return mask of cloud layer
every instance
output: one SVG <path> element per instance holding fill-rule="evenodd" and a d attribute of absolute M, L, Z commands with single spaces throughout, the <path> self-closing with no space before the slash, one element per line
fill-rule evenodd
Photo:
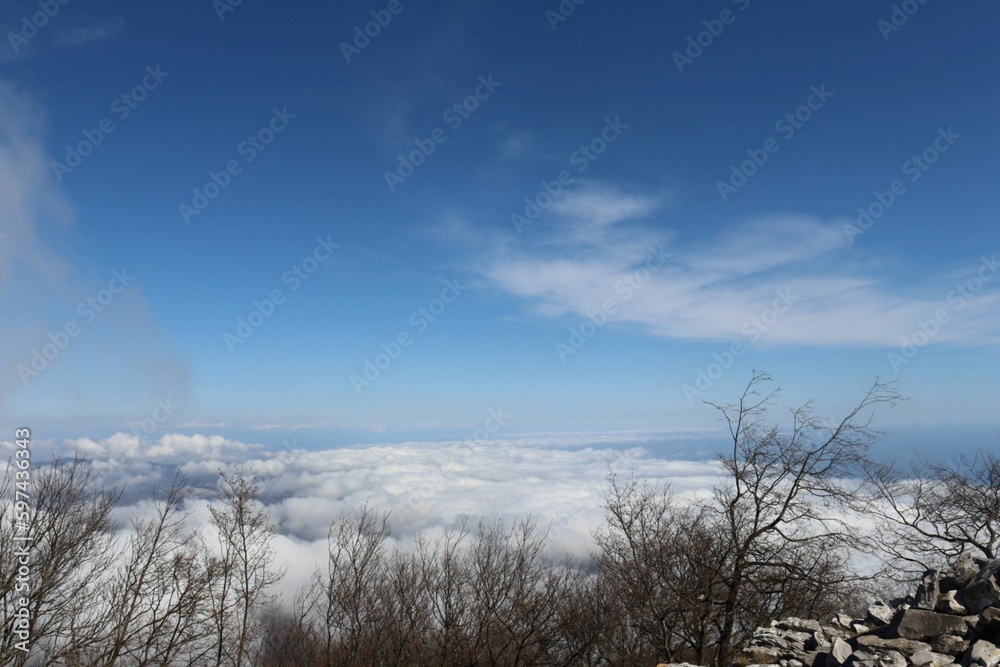
<path fill-rule="evenodd" d="M 207 502 L 214 496 L 220 470 L 243 463 L 259 473 L 262 496 L 281 536 L 276 543 L 279 559 L 290 566 L 290 575 L 282 587 L 287 599 L 324 558 L 328 525 L 341 511 L 354 511 L 365 505 L 391 512 L 394 544 L 410 544 L 419 530 L 432 535 L 468 515 L 472 521 L 531 515 L 547 533 L 550 555 L 587 557 L 592 549 L 591 532 L 603 523 L 602 489 L 610 472 L 672 483 L 677 493 L 694 494 L 710 489 L 719 477 L 719 469 L 713 461 L 673 461 L 655 458 L 642 444 L 652 439 L 643 433 L 594 436 L 536 436 L 497 440 L 482 444 L 417 442 L 392 445 L 312 451 L 274 450 L 217 436 L 167 434 L 152 442 L 121 433 L 99 440 L 77 439 L 54 446 L 54 451 L 67 456 L 78 452 L 92 461 L 99 484 L 123 487 L 127 490 L 116 516 L 123 524 L 132 512 L 150 512 L 150 497 L 167 488 L 178 468 L 188 477 L 194 490 L 193 517 L 203 527 L 208 521 Z M 0 443 L 0 459 L 6 459 L 14 443 Z M 635 447 L 610 448 L 608 441 L 635 442 Z"/>

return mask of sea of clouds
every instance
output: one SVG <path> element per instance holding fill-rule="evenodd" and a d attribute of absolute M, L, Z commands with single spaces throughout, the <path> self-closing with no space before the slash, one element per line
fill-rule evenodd
<path fill-rule="evenodd" d="M 36 466 L 43 457 L 80 455 L 92 463 L 96 484 L 125 489 L 114 518 L 127 533 L 131 516 L 151 514 L 154 498 L 166 491 L 178 471 L 186 477 L 193 492 L 188 503 L 193 527 L 199 527 L 212 540 L 208 508 L 217 491 L 221 473 L 241 465 L 259 475 L 260 494 L 278 534 L 274 542 L 277 563 L 289 571 L 279 588 L 286 605 L 326 557 L 329 524 L 343 512 L 354 512 L 365 506 L 390 513 L 392 532 L 390 547 L 409 548 L 419 532 L 432 536 L 467 519 L 474 533 L 477 521 L 503 519 L 508 526 L 519 517 L 531 516 L 546 535 L 548 554 L 555 559 L 567 555 L 586 560 L 594 551 L 592 534 L 604 521 L 603 496 L 610 474 L 641 477 L 655 483 L 670 483 L 677 495 L 692 496 L 708 492 L 720 479 L 720 467 L 714 460 L 669 460 L 655 455 L 645 443 L 650 439 L 639 435 L 591 436 L 576 434 L 522 436 L 478 442 L 459 441 L 419 442 L 312 450 L 267 447 L 214 435 L 166 434 L 154 439 L 119 433 L 103 439 L 83 438 L 56 443 L 35 443 Z M 14 443 L 0 442 L 0 469 L 8 464 Z"/>

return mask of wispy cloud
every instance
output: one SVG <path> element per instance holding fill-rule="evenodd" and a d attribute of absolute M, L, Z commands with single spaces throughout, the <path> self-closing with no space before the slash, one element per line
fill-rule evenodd
<path fill-rule="evenodd" d="M 0 231 L 5 235 L 3 247 L 0 251 L 0 293 L 10 288 L 13 276 L 27 272 L 48 282 L 58 280 L 67 270 L 67 265 L 40 240 L 40 227 L 50 222 L 67 224 L 72 218 L 69 207 L 52 177 L 47 156 L 41 142 L 41 129 L 45 113 L 32 99 L 7 82 L 0 80 L 0 212 Z"/>
<path fill-rule="evenodd" d="M 98 318 L 96 310 L 89 320 L 83 299 L 108 293 L 108 277 L 126 266 L 125 273 L 140 270 L 123 257 L 108 267 L 95 267 L 79 261 L 79 254 L 72 249 L 73 211 L 52 175 L 51 160 L 44 147 L 45 110 L 27 93 L 0 79 L 0 233 L 5 235 L 0 246 L 0 305 L 8 315 L 0 325 L 0 337 L 6 342 L 0 349 L 0 405 L 15 392 L 35 399 L 35 405 L 56 395 L 67 396 L 86 413 L 95 396 L 107 397 L 106 389 L 115 387 L 136 402 L 137 416 L 151 409 L 152 399 L 166 395 L 185 397 L 189 381 L 187 366 L 176 357 L 153 318 L 140 285 L 124 289 L 122 279 L 114 287 L 121 292 Z M 79 372 L 89 364 L 100 364 L 102 377 Z"/>
<path fill-rule="evenodd" d="M 544 226 L 535 225 L 528 237 L 496 243 L 481 262 L 481 274 L 502 291 L 529 300 L 536 311 L 546 317 L 583 316 L 621 289 L 621 283 L 636 271 L 655 248 L 671 253 L 671 260 L 628 298 L 614 317 L 615 324 L 636 326 L 649 333 L 678 339 L 724 341 L 741 339 L 741 326 L 775 301 L 777 291 L 790 290 L 797 298 L 795 307 L 761 338 L 762 344 L 898 346 L 900 338 L 912 332 L 916 322 L 933 314 L 947 299 L 949 284 L 945 276 L 929 276 L 910 286 L 889 285 L 854 258 L 840 221 L 826 221 L 810 216 L 767 216 L 740 223 L 702 238 L 683 238 L 671 230 L 664 219 L 662 199 L 588 182 L 564 194 L 552 209 L 558 217 L 545 234 Z M 955 317 L 955 321 L 935 341 L 982 345 L 1000 338 L 1000 326 L 995 317 L 1000 296 L 994 289 Z M 970 258 L 969 276 L 980 258 Z M 639 220 L 659 214 L 654 223 Z"/>
<path fill-rule="evenodd" d="M 514 131 L 502 141 L 500 155 L 502 159 L 512 159 L 520 156 L 526 153 L 532 142 L 532 133 L 521 130 Z"/>
<path fill-rule="evenodd" d="M 75 48 L 110 38 L 122 32 L 126 25 L 124 19 L 120 17 L 112 17 L 84 26 L 58 29 L 53 32 L 53 42 L 55 46 L 65 48 Z"/>
<path fill-rule="evenodd" d="M 660 207 L 659 198 L 625 193 L 618 188 L 591 182 L 585 182 L 583 187 L 556 201 L 553 207 L 554 211 L 576 222 L 581 222 L 594 226 L 601 227 L 614 224 L 625 220 L 646 217 Z"/>

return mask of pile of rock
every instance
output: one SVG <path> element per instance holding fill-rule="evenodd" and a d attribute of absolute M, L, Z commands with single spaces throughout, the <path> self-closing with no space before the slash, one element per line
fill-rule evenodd
<path fill-rule="evenodd" d="M 758 629 L 744 653 L 753 661 L 790 667 L 909 667 L 1000 667 L 1000 559 L 991 560 L 979 559 L 967 555 L 960 558 L 950 571 L 927 571 L 915 595 L 890 605 L 881 603 L 872 606 L 864 619 L 853 619 L 841 614 L 828 623 L 793 618 L 772 622 L 771 627 Z"/>

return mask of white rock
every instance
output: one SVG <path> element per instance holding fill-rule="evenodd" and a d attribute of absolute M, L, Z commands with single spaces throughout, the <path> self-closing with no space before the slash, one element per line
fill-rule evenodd
<path fill-rule="evenodd" d="M 991 642 L 986 640 L 978 640 L 971 648 L 967 656 L 969 665 L 975 664 L 984 667 L 997 667 L 1000 663 L 1000 647 L 998 647 Z"/>

